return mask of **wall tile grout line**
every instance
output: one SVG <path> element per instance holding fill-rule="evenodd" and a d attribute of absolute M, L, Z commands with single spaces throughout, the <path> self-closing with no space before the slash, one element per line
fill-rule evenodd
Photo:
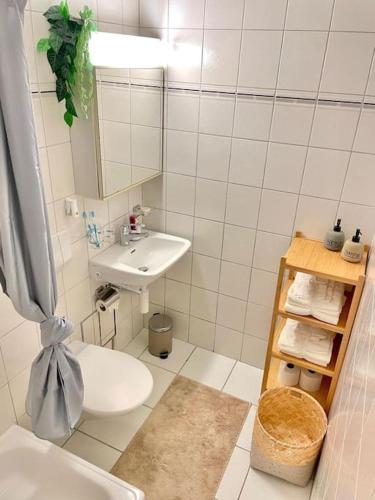
<path fill-rule="evenodd" d="M 362 105 L 362 97 L 360 100 L 356 101 L 345 99 L 329 98 L 319 97 L 318 92 L 314 92 L 318 96 L 314 98 L 312 97 L 293 95 L 284 95 L 276 93 L 281 90 L 281 92 L 287 90 L 293 93 L 293 89 L 269 89 L 274 91 L 273 94 L 264 94 L 251 92 L 223 91 L 219 88 L 212 90 L 200 90 L 187 87 L 169 87 L 165 90 L 169 92 L 173 92 L 177 93 L 181 92 L 185 92 L 199 93 L 203 95 L 213 95 L 219 97 L 227 97 L 232 96 L 240 98 L 245 98 L 271 101 L 274 99 L 281 102 L 286 102 L 291 101 L 297 104 L 307 104 L 314 103 L 336 106 L 348 106 L 358 107 Z M 363 104 L 371 108 L 375 107 L 375 103 L 370 101 L 365 101 Z"/>
<path fill-rule="evenodd" d="M 342 196 L 344 191 L 345 185 L 349 170 L 354 148 L 355 147 L 355 143 L 358 133 L 360 121 L 363 113 L 365 98 L 368 89 L 371 76 L 374 66 L 375 52 L 375 48 L 372 54 L 371 62 L 369 68 L 364 92 L 361 104 L 361 106 L 356 125 L 355 131 L 352 142 L 346 168 L 344 179 L 340 193 L 340 202 L 338 206 L 336 214 L 336 218 L 338 217 L 338 213 L 341 202 Z"/>
<path fill-rule="evenodd" d="M 230 175 L 232 154 L 233 140 L 235 121 L 237 101 L 237 93 L 234 96 L 235 99 L 231 126 L 230 145 L 228 163 L 228 167 L 226 185 L 224 219 L 225 222 L 227 218 L 227 206 L 229 187 L 229 181 Z M 221 294 L 220 289 L 220 284 L 222 273 L 222 265 L 223 261 L 222 257 L 224 248 L 225 228 L 225 224 L 224 224 L 221 241 L 221 246 L 219 270 L 218 290 L 215 320 L 215 333 L 214 337 L 213 350 L 215 350 L 217 335 L 216 329 L 217 330 L 219 306 L 219 298 Z M 243 30 L 245 15 L 246 2 L 244 0 L 242 10 L 242 25 L 238 55 L 238 59 L 236 79 L 236 88 L 238 85 L 240 70 L 241 53 L 243 41 Z M 242 335 L 241 343 L 241 347 L 239 355 L 239 359 L 242 359 L 244 336 Z M 244 319 L 241 331 L 242 334 L 245 326 L 245 317 Z M 250 287 L 251 273 L 250 276 L 248 288 Z M 248 289 L 247 294 L 248 296 Z"/>
<path fill-rule="evenodd" d="M 311 141 L 313 129 L 318 103 L 319 94 L 321 87 L 324 70 L 327 57 L 327 53 L 330 36 L 330 29 L 332 24 L 336 0 L 334 0 L 332 5 L 329 24 L 328 37 L 327 35 L 325 46 L 322 63 L 320 71 L 317 95 L 315 102 L 309 133 L 307 142 L 307 146 L 301 178 L 299 191 L 297 205 L 294 217 L 293 228 L 293 232 L 296 233 L 296 223 L 298 210 L 300 203 L 301 194 L 301 190 L 303 183 L 306 170 L 307 161 L 309 148 Z"/>

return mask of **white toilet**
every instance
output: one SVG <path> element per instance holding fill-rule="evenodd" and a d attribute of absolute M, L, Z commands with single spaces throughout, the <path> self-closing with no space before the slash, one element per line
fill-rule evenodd
<path fill-rule="evenodd" d="M 68 346 L 76 356 L 80 364 L 82 372 L 84 385 L 84 396 L 83 409 L 89 416 L 100 417 L 115 417 L 130 412 L 143 404 L 150 397 L 153 387 L 153 378 L 148 368 L 140 361 L 129 354 L 78 341 L 74 341 Z"/>

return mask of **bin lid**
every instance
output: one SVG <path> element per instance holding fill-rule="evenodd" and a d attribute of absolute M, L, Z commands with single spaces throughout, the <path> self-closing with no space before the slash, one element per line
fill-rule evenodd
<path fill-rule="evenodd" d="M 161 333 L 169 331 L 172 327 L 172 318 L 167 315 L 159 313 L 156 313 L 150 318 L 149 323 L 149 329 L 150 329 L 155 332 Z"/>

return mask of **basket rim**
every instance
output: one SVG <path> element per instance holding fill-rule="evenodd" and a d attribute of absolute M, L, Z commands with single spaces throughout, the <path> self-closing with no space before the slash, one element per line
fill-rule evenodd
<path fill-rule="evenodd" d="M 319 402 L 308 393 L 298 388 L 290 387 L 284 386 L 286 387 L 278 387 L 265 390 L 259 399 L 258 404 L 258 408 L 256 414 L 256 421 L 268 438 L 274 442 L 294 449 L 303 449 L 310 448 L 322 441 L 327 431 L 328 423 L 327 416 L 323 408 Z M 259 418 L 259 408 L 261 400 L 267 395 L 272 392 L 278 392 L 281 390 L 285 390 L 298 392 L 309 398 L 312 402 L 316 404 L 320 412 L 324 418 L 325 428 L 318 439 L 315 440 L 308 445 L 299 445 L 291 444 L 275 438 L 265 429 Z"/>

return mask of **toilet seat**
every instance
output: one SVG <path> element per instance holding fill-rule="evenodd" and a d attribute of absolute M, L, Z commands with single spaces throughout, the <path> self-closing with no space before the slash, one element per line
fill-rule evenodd
<path fill-rule="evenodd" d="M 69 346 L 72 352 L 76 355 L 81 367 L 84 385 L 84 397 L 83 408 L 87 413 L 100 417 L 117 416 L 131 411 L 143 404 L 149 397 L 153 388 L 153 378 L 148 368 L 140 361 L 129 354 L 77 341 L 73 341 Z"/>

